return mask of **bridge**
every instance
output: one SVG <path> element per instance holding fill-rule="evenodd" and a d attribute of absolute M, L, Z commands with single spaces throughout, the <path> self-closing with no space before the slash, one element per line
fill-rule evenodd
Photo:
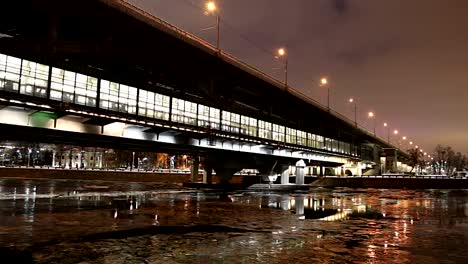
<path fill-rule="evenodd" d="M 224 180 L 243 168 L 254 168 L 266 175 L 282 175 L 282 183 L 288 183 L 287 167 L 297 164 L 301 168 L 314 168 L 315 174 L 323 176 L 326 168 L 333 168 L 336 174 L 378 174 L 383 170 L 408 170 L 410 166 L 404 165 L 407 154 L 384 140 L 356 126 L 354 122 L 326 108 L 294 89 L 188 33 L 123 1 L 117 0 L 15 0 L 3 4 L 0 21 L 0 119 L 1 139 L 118 148 L 140 151 L 176 151 L 194 156 L 193 173 L 197 176 L 199 162 L 203 163 L 207 175 L 205 181 L 210 182 L 212 168 Z M 303 183 L 303 176 L 296 178 L 297 183 Z"/>

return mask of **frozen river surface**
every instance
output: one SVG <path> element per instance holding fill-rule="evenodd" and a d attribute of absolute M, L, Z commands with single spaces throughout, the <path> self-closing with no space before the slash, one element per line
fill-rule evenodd
<path fill-rule="evenodd" d="M 468 190 L 396 190 L 374 189 L 313 189 L 305 193 L 271 193 L 235 192 L 223 193 L 183 189 L 176 185 L 145 183 L 127 183 L 92 181 L 26 180 L 0 179 L 0 254 L 2 261 L 9 257 L 13 263 L 261 263 L 468 263 Z"/>

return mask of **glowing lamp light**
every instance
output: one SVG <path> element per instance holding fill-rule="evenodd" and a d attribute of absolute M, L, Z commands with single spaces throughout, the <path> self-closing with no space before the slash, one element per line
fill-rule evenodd
<path fill-rule="evenodd" d="M 370 118 L 374 117 L 374 113 L 373 112 L 369 112 L 368 115 Z"/>
<path fill-rule="evenodd" d="M 286 50 L 284 48 L 280 48 L 279 50 L 278 48 L 278 55 L 280 56 L 284 56 L 286 54 Z"/>
<path fill-rule="evenodd" d="M 207 11 L 212 12 L 216 11 L 217 7 L 215 3 L 216 2 L 210 1 L 206 3 L 206 7 Z"/>
<path fill-rule="evenodd" d="M 328 82 L 327 78 L 323 77 L 323 79 L 322 77 L 320 81 L 321 85 L 325 85 L 329 83 Z"/>

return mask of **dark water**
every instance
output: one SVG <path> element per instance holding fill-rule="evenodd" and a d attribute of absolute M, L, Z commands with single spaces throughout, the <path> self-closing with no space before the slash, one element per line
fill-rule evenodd
<path fill-rule="evenodd" d="M 25 262 L 46 263 L 404 263 L 468 263 L 468 190 L 425 190 L 335 189 L 311 189 L 309 193 L 295 194 L 261 193 L 241 192 L 224 194 L 183 189 L 175 185 L 163 185 L 147 183 L 116 183 L 93 181 L 21 180 L 2 179 L 0 183 L 0 252 L 2 263 L 8 263 L 6 256 L 10 257 L 13 263 Z"/>

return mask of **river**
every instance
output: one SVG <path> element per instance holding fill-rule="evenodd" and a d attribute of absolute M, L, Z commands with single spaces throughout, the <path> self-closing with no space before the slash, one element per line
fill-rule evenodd
<path fill-rule="evenodd" d="M 0 255 L 14 259 L 16 263 L 252 263 L 468 263 L 468 190 L 408 190 L 335 188 L 331 189 L 315 188 L 303 193 L 274 193 L 241 191 L 225 193 L 206 190 L 193 190 L 170 184 L 66 180 L 34 180 L 0 179 Z"/>

